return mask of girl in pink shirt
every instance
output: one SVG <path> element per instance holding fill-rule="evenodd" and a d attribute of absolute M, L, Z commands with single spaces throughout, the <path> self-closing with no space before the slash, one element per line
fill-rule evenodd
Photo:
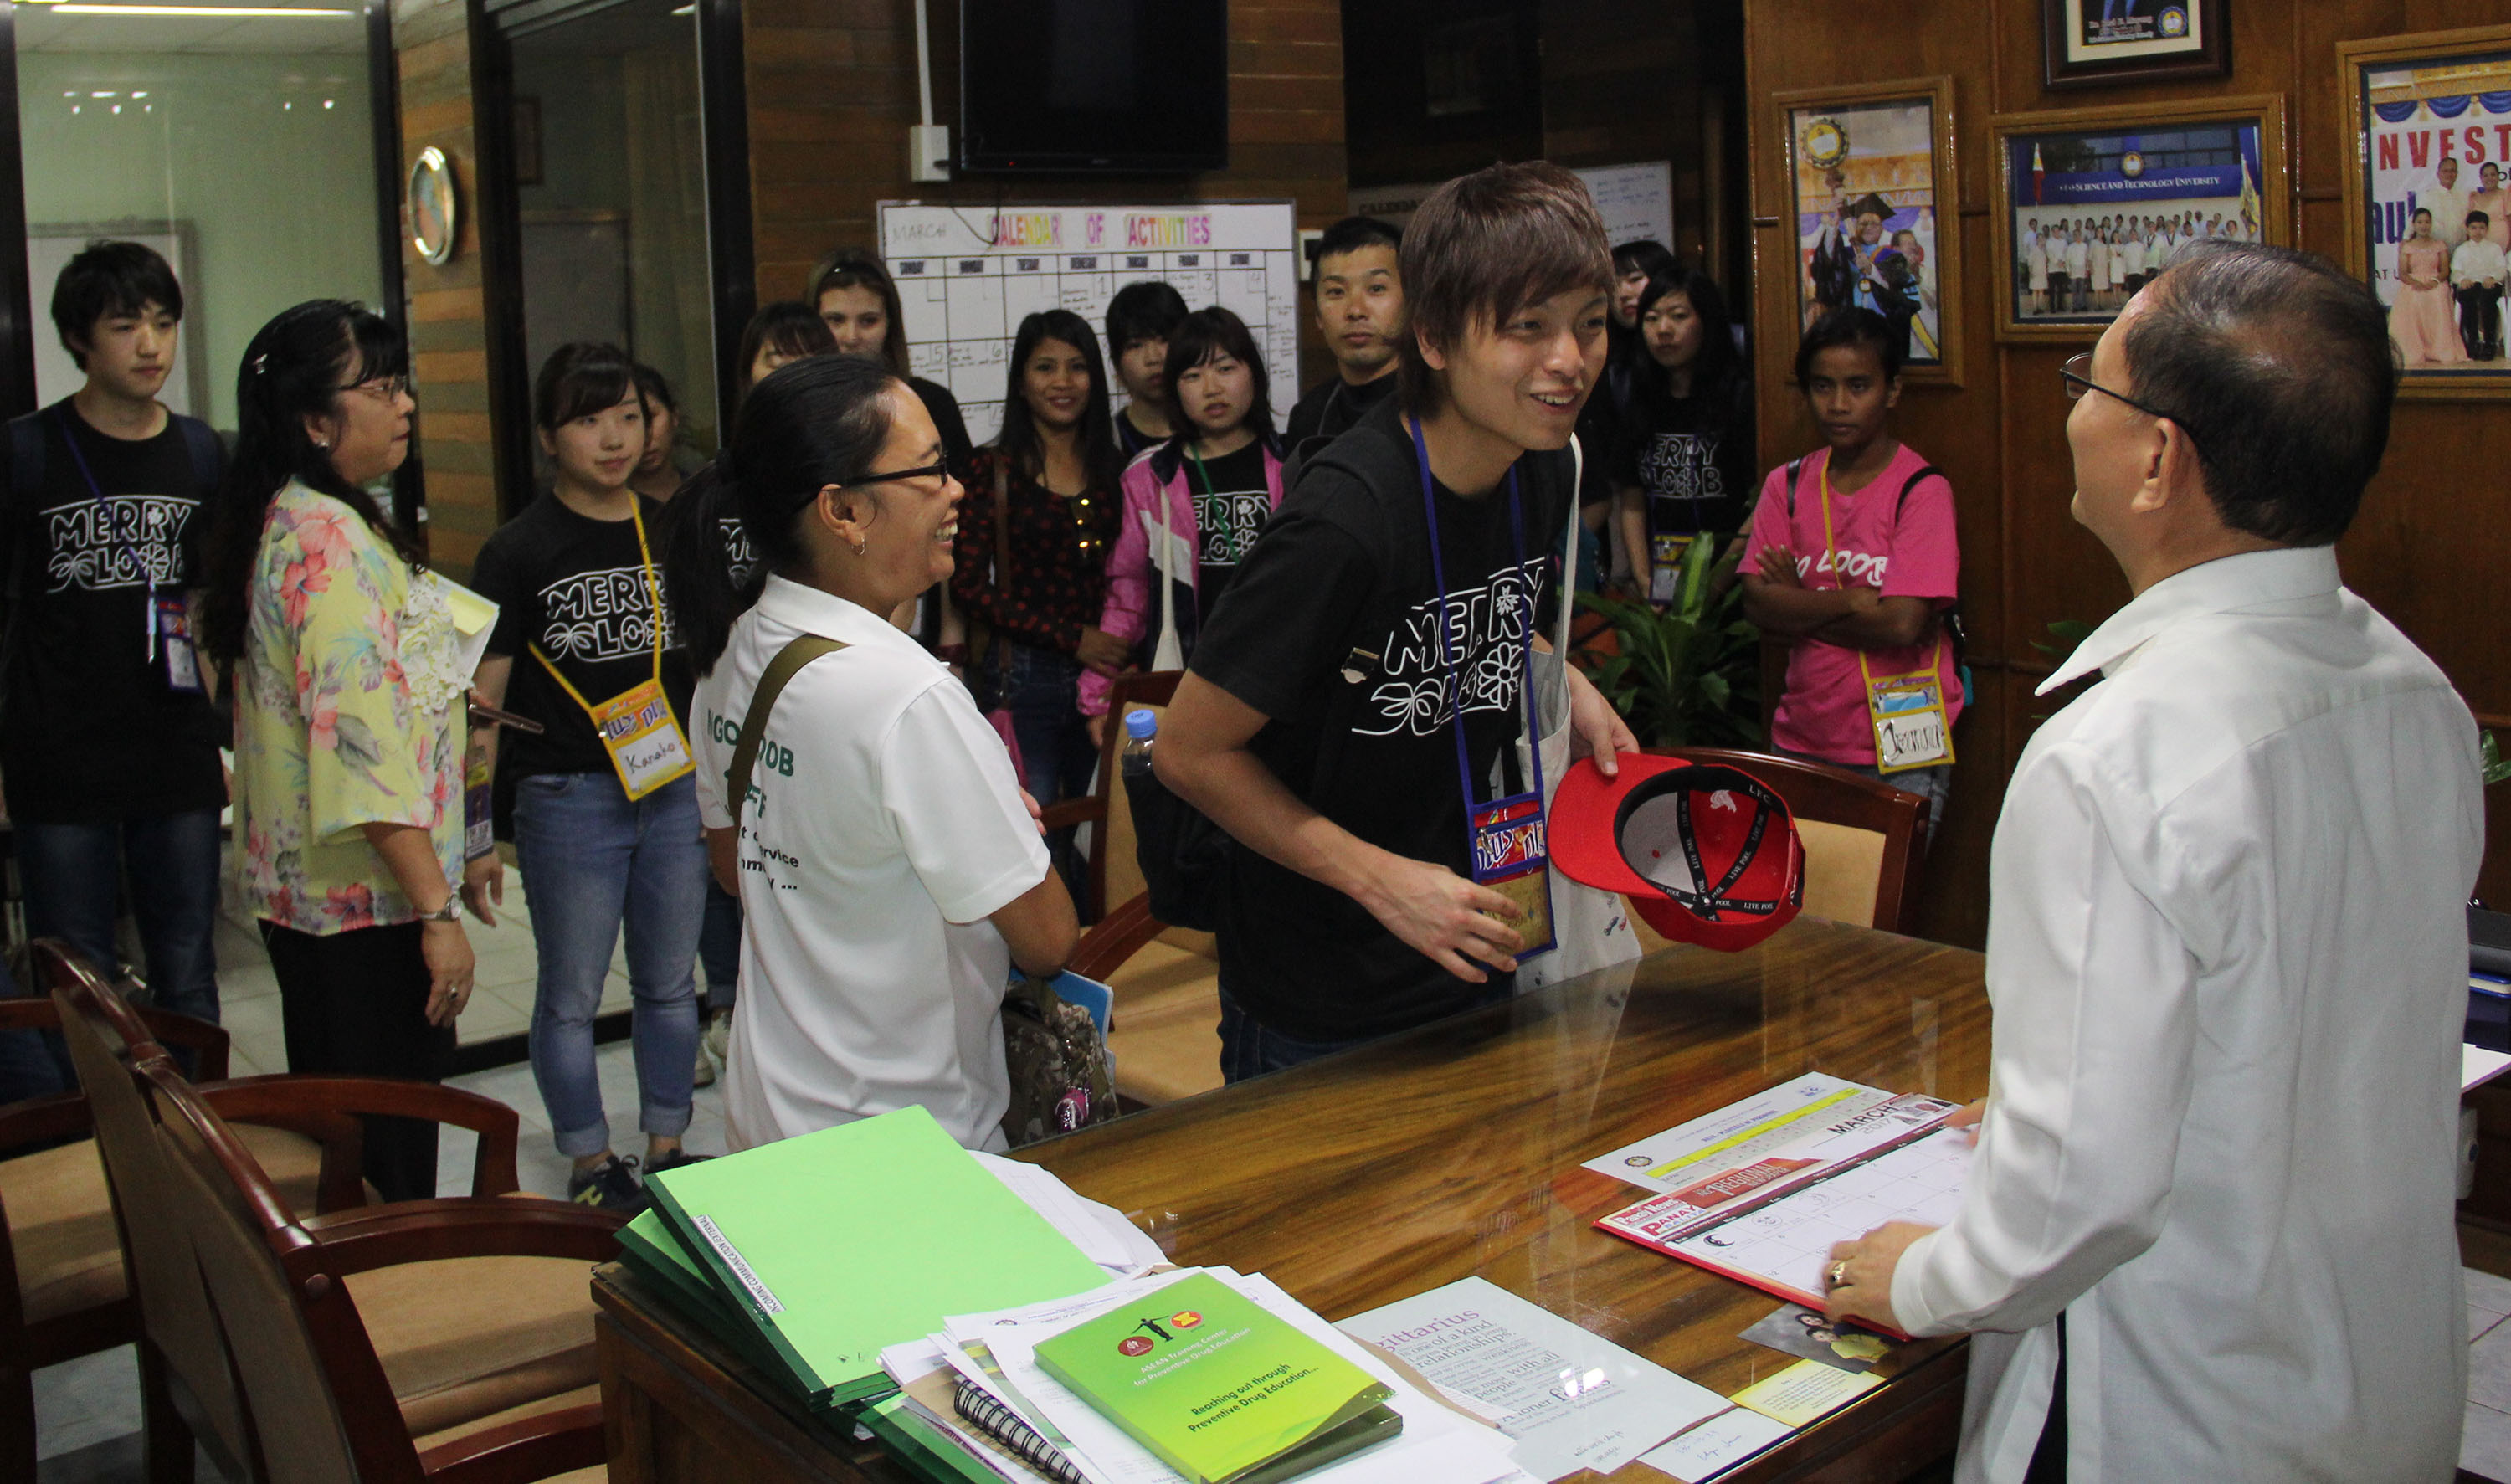
<path fill-rule="evenodd" d="M 1806 332 L 1795 369 L 1826 446 L 1767 475 L 1742 561 L 1746 614 L 1766 633 L 1791 644 L 1786 685 L 1771 722 L 1773 749 L 1874 775 L 1929 799 L 1931 829 L 1941 810 L 1952 760 L 1950 729 L 1964 701 L 1946 615 L 1955 600 L 1958 555 L 1951 486 L 1943 475 L 1889 434 L 1889 412 L 1899 398 L 1902 350 L 1879 314 L 1851 308 L 1827 314 Z M 1892 747 L 1894 770 L 1882 774 L 1877 738 Z M 1931 731 L 1923 714 L 1930 704 L 1941 709 L 1942 727 Z"/>

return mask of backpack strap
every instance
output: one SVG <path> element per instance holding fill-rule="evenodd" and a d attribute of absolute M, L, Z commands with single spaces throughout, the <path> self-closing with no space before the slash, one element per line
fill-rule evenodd
<path fill-rule="evenodd" d="M 756 756 L 762 743 L 766 721 L 783 688 L 804 666 L 823 656 L 849 647 L 843 642 L 806 634 L 790 642 L 770 660 L 751 699 L 726 777 L 736 834 L 740 829 Z"/>
<path fill-rule="evenodd" d="M 1786 512 L 1792 522 L 1796 512 L 1796 492 L 1804 456 L 1800 455 L 1785 465 L 1786 479 Z"/>
<path fill-rule="evenodd" d="M 1896 523 L 1906 511 L 1906 503 L 1912 491 L 1917 484 L 1930 477 L 1946 478 L 1938 467 L 1926 463 L 1909 476 L 1901 488 L 1896 502 L 1895 519 Z"/>
<path fill-rule="evenodd" d="M 215 431 L 206 421 L 179 414 L 172 414 L 174 421 L 180 432 L 191 466 L 204 490 L 213 494 L 222 478 L 225 459 L 224 450 Z"/>

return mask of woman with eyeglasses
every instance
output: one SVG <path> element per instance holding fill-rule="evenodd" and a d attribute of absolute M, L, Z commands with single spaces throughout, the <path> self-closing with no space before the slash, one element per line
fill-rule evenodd
<path fill-rule="evenodd" d="M 763 564 L 747 592 L 735 592 L 701 546 L 683 545 L 668 559 L 680 629 L 702 677 L 694 705 L 700 799 L 716 879 L 743 897 L 742 984 L 723 1079 L 728 1146 L 736 1150 L 918 1104 L 967 1148 L 1001 1150 L 1010 1091 L 999 1012 L 1011 967 L 1048 975 L 1061 968 L 1078 936 L 1073 910 L 1000 741 L 945 665 L 887 620 L 901 602 L 948 575 L 964 488 L 948 473 L 942 436 L 910 387 L 869 358 L 825 356 L 789 366 L 760 381 L 742 406 L 715 480 L 699 493 L 746 527 Z M 841 646 L 808 660 L 765 705 L 747 790 L 736 794 L 726 778 L 769 664 L 806 635 Z"/>
<path fill-rule="evenodd" d="M 474 957 L 462 920 L 464 696 L 468 686 L 444 592 L 408 535 L 394 526 L 368 490 L 403 463 L 411 434 L 406 343 L 385 320 L 351 303 L 327 300 L 298 304 L 268 323 L 247 346 L 238 382 L 239 434 L 210 541 L 202 617 L 204 647 L 235 673 L 234 835 L 241 893 L 259 925 L 280 989 L 290 1071 L 438 1079 L 473 984 Z M 364 1120 L 363 1172 L 388 1201 L 431 1196 L 438 1181 L 435 1123 L 380 1116 Z"/>
<path fill-rule="evenodd" d="M 1129 642 L 1101 629 L 1107 550 L 1116 530 L 1122 459 L 1111 422 L 1106 375 L 1097 336 L 1087 322 L 1067 310 L 1027 315 L 1015 336 L 1000 435 L 973 455 L 970 493 L 958 525 L 950 589 L 961 612 L 990 627 L 991 646 L 970 681 L 986 709 L 1008 709 L 1027 790 L 1044 805 L 1085 793 L 1098 756 L 1078 706 L 1078 680 L 1085 669 L 1112 678 L 1129 658 Z M 1070 887 L 1080 890 L 1080 863 L 1067 831 L 1061 831 L 1051 846 Z"/>

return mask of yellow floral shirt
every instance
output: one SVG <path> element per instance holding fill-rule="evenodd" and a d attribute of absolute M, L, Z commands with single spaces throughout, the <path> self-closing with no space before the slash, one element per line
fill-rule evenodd
<path fill-rule="evenodd" d="M 453 674 L 452 633 L 433 575 L 415 571 L 347 504 L 293 481 L 271 501 L 256 558 L 236 697 L 235 818 L 240 887 L 256 918 L 318 936 L 410 921 L 417 914 L 359 827 L 373 822 L 428 828 L 449 886 L 459 881 L 463 835 L 461 678 Z"/>

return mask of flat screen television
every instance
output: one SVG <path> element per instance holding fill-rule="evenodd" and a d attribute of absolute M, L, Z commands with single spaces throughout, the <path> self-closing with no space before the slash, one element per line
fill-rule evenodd
<path fill-rule="evenodd" d="M 1227 0 L 960 0 L 961 171 L 975 174 L 1191 172 L 1227 165 Z"/>

